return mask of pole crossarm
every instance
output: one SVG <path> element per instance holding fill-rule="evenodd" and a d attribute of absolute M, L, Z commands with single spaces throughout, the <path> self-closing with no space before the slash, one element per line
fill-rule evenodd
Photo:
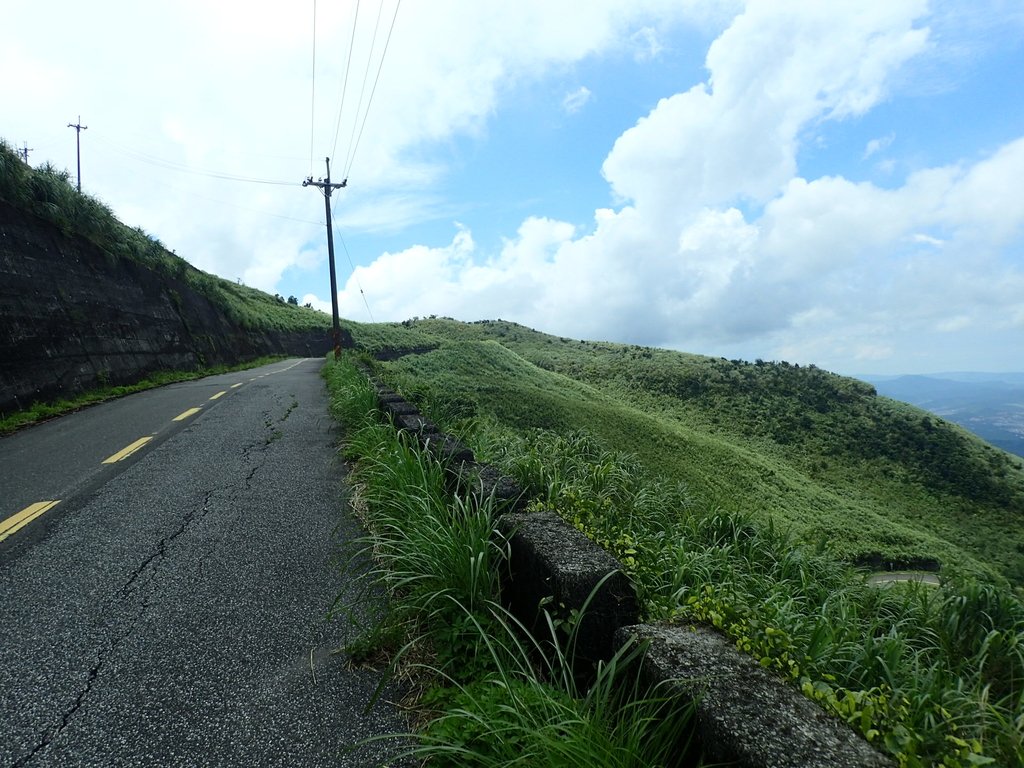
<path fill-rule="evenodd" d="M 347 187 L 347 179 L 339 183 L 330 183 L 329 176 L 327 180 L 322 179 L 315 182 L 311 176 L 303 180 L 302 185 L 303 187 L 312 186 L 320 188 L 323 193 L 329 196 L 333 190 Z"/>

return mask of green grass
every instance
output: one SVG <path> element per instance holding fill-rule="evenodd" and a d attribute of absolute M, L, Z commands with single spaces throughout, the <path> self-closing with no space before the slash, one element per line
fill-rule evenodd
<path fill-rule="evenodd" d="M 471 446 L 478 456 L 501 465 L 528 489 L 536 509 L 553 509 L 617 555 L 637 584 L 648 619 L 709 623 L 908 766 L 1024 763 L 1024 609 L 1005 581 L 1019 582 L 1021 468 L 1018 460 L 921 411 L 878 397 L 862 382 L 785 364 L 741 363 L 660 351 L 557 339 L 504 323 L 463 324 L 430 320 L 404 326 L 373 326 L 376 349 L 433 349 L 377 364 L 378 372 Z M 847 562 L 874 552 L 896 559 L 937 557 L 943 564 L 941 588 L 906 583 L 875 589 Z M 357 344 L 366 329 L 350 325 Z"/>
<path fill-rule="evenodd" d="M 617 556 L 636 584 L 647 620 L 707 623 L 734 639 L 738 647 L 799 687 L 867 737 L 911 766 L 984 764 L 985 756 L 1013 765 L 1024 759 L 1024 607 L 1009 591 L 994 584 L 974 581 L 948 582 L 940 589 L 912 583 L 880 589 L 867 585 L 862 573 L 826 554 L 797 544 L 792 537 L 747 515 L 704 506 L 690 498 L 685 487 L 649 482 L 634 457 L 608 450 L 590 435 L 537 431 L 524 436 L 488 431 L 489 444 L 480 447 L 526 488 L 535 508 L 555 510 Z"/>
<path fill-rule="evenodd" d="M 351 587 L 372 606 L 388 606 L 347 651 L 359 658 L 389 650 L 394 664 L 420 679 L 423 724 L 408 755 L 438 766 L 503 766 L 524 763 L 539 766 L 680 766 L 679 749 L 686 744 L 692 713 L 691 707 L 639 686 L 635 661 L 643 647 L 627 646 L 598 670 L 596 682 L 586 691 L 578 691 L 573 673 L 573 631 L 548 615 L 549 638 L 535 638 L 501 607 L 498 597 L 500 570 L 508 555 L 495 530 L 490 501 L 452 496 L 444 488 L 444 467 L 374 416 L 372 391 L 348 358 L 325 366 L 333 413 L 346 428 L 345 455 L 355 462 L 353 480 L 367 535 L 353 544 L 348 560 L 357 576 Z"/>
<path fill-rule="evenodd" d="M 636 455 L 647 474 L 686 484 L 703 503 L 769 520 L 812 547 L 823 541 L 835 556 L 851 561 L 876 557 L 897 562 L 937 559 L 947 573 L 962 572 L 1024 586 L 1024 461 L 992 447 L 958 427 L 918 409 L 876 396 L 870 385 L 819 370 L 780 363 L 746 363 L 653 349 L 561 339 L 502 322 L 468 324 L 428 319 L 407 326 L 346 324 L 357 344 L 373 349 L 434 349 L 378 364 L 380 373 L 414 399 L 441 413 L 458 430 L 460 419 L 486 420 L 513 429 L 589 430 L 607 444 Z"/>
<path fill-rule="evenodd" d="M 172 383 L 197 379 L 229 372 L 254 368 L 284 359 L 279 356 L 267 356 L 233 366 L 218 366 L 187 371 L 168 371 L 156 372 L 137 382 L 125 385 L 100 387 L 70 398 L 47 403 L 35 403 L 26 409 L 9 414 L 0 419 L 0 435 L 8 434 L 22 428 L 96 404 L 137 392 L 162 386 Z"/>

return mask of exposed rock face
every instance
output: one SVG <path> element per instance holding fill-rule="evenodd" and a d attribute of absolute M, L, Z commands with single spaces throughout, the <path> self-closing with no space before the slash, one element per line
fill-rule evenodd
<path fill-rule="evenodd" d="M 0 414 L 29 406 L 33 402 L 73 395 L 98 385 L 131 383 L 156 370 L 191 369 L 203 365 L 233 364 L 267 354 L 322 356 L 331 348 L 330 330 L 303 332 L 255 331 L 234 326 L 210 300 L 179 279 L 154 271 L 139 263 L 107 254 L 85 239 L 69 237 L 55 227 L 0 201 Z"/>

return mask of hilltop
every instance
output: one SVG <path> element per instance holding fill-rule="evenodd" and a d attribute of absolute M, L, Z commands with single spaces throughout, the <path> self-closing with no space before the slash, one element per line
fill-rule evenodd
<path fill-rule="evenodd" d="M 1024 461 L 923 410 L 878 395 L 871 384 L 818 369 L 777 362 L 727 360 L 652 348 L 559 338 L 504 321 L 462 322 L 431 318 L 397 324 L 345 324 L 356 345 L 377 358 L 380 373 L 450 427 L 471 432 L 473 421 L 483 419 L 512 431 L 547 429 L 563 432 L 584 429 L 612 448 L 635 455 L 652 478 L 685 483 L 689 493 L 706 507 L 747 512 L 795 534 L 800 540 L 848 561 L 872 565 L 941 566 L 945 573 L 965 572 L 1024 586 Z"/>

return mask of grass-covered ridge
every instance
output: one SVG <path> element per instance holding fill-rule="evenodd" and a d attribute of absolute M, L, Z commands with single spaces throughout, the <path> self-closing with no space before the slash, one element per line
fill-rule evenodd
<path fill-rule="evenodd" d="M 285 331 L 321 330 L 330 327 L 330 317 L 321 312 L 199 270 L 166 248 L 162 243 L 139 228 L 129 227 L 117 219 L 107 205 L 88 194 L 80 193 L 70 181 L 68 172 L 48 164 L 34 169 L 22 161 L 12 147 L 0 139 L 0 199 L 17 209 L 43 220 L 59 228 L 65 235 L 83 238 L 97 247 L 113 262 L 119 259 L 131 260 L 163 274 L 180 280 L 212 302 L 234 325 L 251 330 Z"/>
<path fill-rule="evenodd" d="M 938 587 L 910 584 L 881 589 L 870 586 L 861 572 L 836 560 L 824 545 L 814 550 L 795 541 L 762 515 L 726 510 L 691 495 L 687 486 L 651 475 L 636 457 L 611 449 L 599 438 L 580 430 L 520 429 L 500 425 L 492 417 L 470 416 L 467 404 L 422 389 L 418 394 L 436 417 L 463 431 L 477 455 L 499 465 L 525 488 L 531 510 L 554 510 L 617 556 L 636 586 L 645 620 L 711 624 L 760 661 L 909 768 L 1024 764 L 1024 606 L 1006 587 L 965 578 L 948 578 Z M 400 439 L 388 427 L 370 434 L 359 430 L 347 442 L 360 458 L 355 478 L 366 478 L 366 457 L 379 456 L 388 466 L 362 495 L 372 507 L 400 516 L 384 529 L 416 563 L 410 567 L 392 559 L 389 545 L 372 537 L 382 585 L 405 606 L 424 584 L 433 584 L 418 616 L 438 618 L 437 589 L 456 590 L 458 606 L 492 604 L 471 596 L 503 558 L 484 522 L 462 510 L 450 520 L 424 507 L 418 468 L 434 464 L 383 444 Z M 502 741 L 512 691 L 487 688 L 497 694 L 497 708 L 459 696 L 441 722 L 451 725 L 431 732 L 445 749 L 465 744 L 467 736 L 484 745 Z M 486 612 L 467 627 L 457 612 L 427 630 L 448 670 L 453 663 L 457 676 L 484 657 L 465 642 L 507 637 L 501 622 L 493 623 Z M 332 385 L 335 398 L 358 405 L 340 416 L 349 429 L 360 423 L 355 414 L 372 406 L 374 396 L 364 380 Z M 477 369 L 485 377 L 509 373 L 507 350 Z M 452 540 L 470 522 L 482 524 L 474 545 Z M 470 650 L 462 663 L 446 654 L 461 648 Z M 491 765 L 519 764 L 510 756 Z M 481 343 L 486 352 L 496 351 L 493 342 Z M 536 711 L 532 703 L 515 711 Z M 478 764 L 461 758 L 455 764 Z"/>
<path fill-rule="evenodd" d="M 587 430 L 609 445 L 636 456 L 649 476 L 684 482 L 693 497 L 725 511 L 739 511 L 792 532 L 797 539 L 850 562 L 877 556 L 897 561 L 937 558 L 947 573 L 963 571 L 1024 586 L 1024 462 L 989 445 L 960 428 L 913 407 L 876 396 L 871 385 L 814 368 L 777 363 L 731 361 L 637 346 L 585 342 L 549 336 L 511 323 L 496 321 L 469 324 L 432 319 L 388 325 L 346 324 L 357 344 L 377 353 L 388 349 L 417 351 L 377 365 L 404 392 L 454 422 L 471 417 L 511 429 Z"/>

